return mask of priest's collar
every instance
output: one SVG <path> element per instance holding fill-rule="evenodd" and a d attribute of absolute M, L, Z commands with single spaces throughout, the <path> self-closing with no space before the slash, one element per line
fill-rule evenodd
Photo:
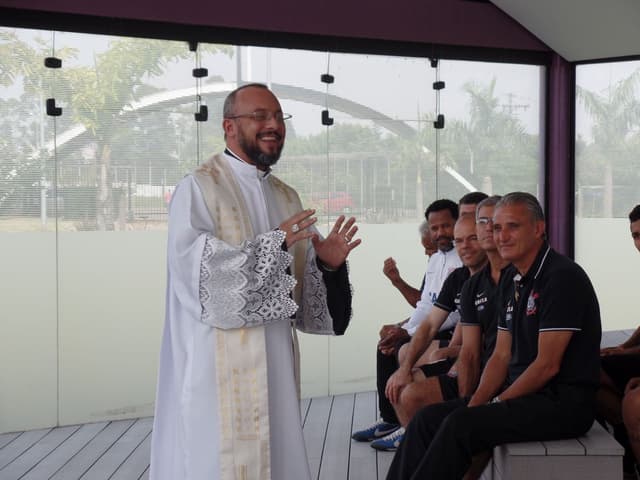
<path fill-rule="evenodd" d="M 244 174 L 249 174 L 257 176 L 260 181 L 267 178 L 271 172 L 271 168 L 269 168 L 265 171 L 258 169 L 256 165 L 251 164 L 242 159 L 239 155 L 236 154 L 227 147 L 226 146 L 224 153 L 228 156 L 238 161 L 242 165 L 238 170 Z"/>

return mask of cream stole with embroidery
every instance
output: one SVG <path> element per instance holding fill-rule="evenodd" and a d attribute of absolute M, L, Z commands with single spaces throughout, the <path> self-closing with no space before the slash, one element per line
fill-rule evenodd
<path fill-rule="evenodd" d="M 264 326 L 216 331 L 216 377 L 220 426 L 219 439 L 222 480 L 259 480 L 271 478 L 270 468 L 269 416 L 266 351 Z M 202 192 L 207 208 L 216 227 L 217 237 L 232 246 L 239 246 L 243 241 L 254 238 L 247 208 L 240 188 L 226 159 L 216 154 L 193 173 Z M 299 198 L 295 191 L 273 176 L 268 176 L 277 200 L 289 217 L 302 209 Z M 298 283 L 294 291 L 294 300 L 300 305 L 307 242 L 298 242 L 290 252 L 294 256 L 292 270 Z M 299 356 L 294 330 L 294 357 L 296 378 L 299 386 Z"/>

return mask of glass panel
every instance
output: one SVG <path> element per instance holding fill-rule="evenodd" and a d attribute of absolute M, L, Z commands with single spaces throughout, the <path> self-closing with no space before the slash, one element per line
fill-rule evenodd
<path fill-rule="evenodd" d="M 576 102 L 576 192 L 575 245 L 576 259 L 589 274 L 597 292 L 602 312 L 603 328 L 607 330 L 635 328 L 638 322 L 634 315 L 634 304 L 637 254 L 630 235 L 628 215 L 632 208 L 640 202 L 638 186 L 640 182 L 640 114 L 637 109 L 640 98 L 640 61 L 581 65 L 576 68 L 577 95 Z M 611 272 L 615 270 L 615 282 L 611 281 Z"/>
<path fill-rule="evenodd" d="M 19 73 L 0 78 L 9 87 L 0 91 L 0 117 L 6 136 L 0 143 L 0 234 L 13 248 L 5 249 L 2 263 L 23 277 L 6 277 L 3 285 L 17 303 L 8 307 L 22 328 L 20 349 L 31 341 L 32 317 L 43 321 L 47 348 L 42 347 L 43 389 L 59 388 L 59 422 L 68 423 L 151 414 L 164 309 L 166 224 L 166 204 L 178 179 L 225 145 L 221 125 L 223 99 L 241 81 L 268 82 L 293 120 L 288 121 L 287 145 L 275 173 L 299 191 L 304 205 L 316 208 L 323 234 L 342 213 L 358 217 L 363 245 L 353 253 L 350 268 L 355 294 L 354 319 L 344 338 L 302 335 L 303 396 L 373 389 L 375 384 L 375 346 L 380 325 L 403 320 L 412 310 L 381 273 L 383 259 L 393 256 L 407 282 L 419 287 L 426 264 L 417 229 L 427 204 L 439 197 L 457 198 L 474 188 L 502 193 L 517 189 L 540 192 L 541 67 L 442 61 L 437 72 L 427 59 L 199 44 L 199 54 L 189 51 L 187 43 L 66 33 L 17 31 L 26 49 L 7 48 L 12 30 L 3 29 L 0 60 Z M 440 111 L 446 116 L 445 129 L 434 130 L 437 97 L 431 85 L 438 77 L 447 84 L 441 94 Z M 64 114 L 54 120 L 42 112 L 45 98 L 55 98 Z M 62 69 L 42 69 L 43 58 L 53 54 L 63 59 Z M 195 122 L 193 115 L 200 105 L 208 106 L 208 122 Z M 196 81 L 191 74 L 194 67 L 208 68 L 208 76 Z M 326 127 L 319 119 L 326 108 L 335 123 Z M 322 73 L 335 75 L 335 82 L 328 85 L 319 81 Z M 20 338 L 4 328 L 15 327 L 5 321 L 2 338 Z M 353 351 L 365 352 L 354 363 Z M 49 406 L 58 403 L 44 394 Z"/>
<path fill-rule="evenodd" d="M 57 309 L 56 286 L 56 198 L 53 150 L 55 126 L 54 118 L 45 114 L 45 99 L 52 96 L 52 82 L 56 72 L 44 67 L 43 58 L 50 55 L 52 47 L 51 32 L 0 28 L 0 157 L 0 262 L 3 274 L 0 278 L 0 290 L 2 294 L 2 311 L 0 325 L 0 362 L 5 368 L 0 369 L 0 432 L 39 428 L 57 424 Z"/>
<path fill-rule="evenodd" d="M 540 82 L 544 68 L 535 66 L 458 61 L 441 61 L 440 77 L 447 85 L 442 91 L 441 108 L 446 117 L 446 125 L 440 141 L 441 155 L 440 168 L 441 189 L 455 200 L 470 190 L 480 190 L 490 194 L 502 194 L 514 191 L 528 191 L 543 201 L 541 194 L 544 190 L 540 184 L 543 144 L 540 132 L 543 115 L 541 107 Z"/>
<path fill-rule="evenodd" d="M 196 110 L 196 92 L 192 69 L 195 65 L 195 56 L 186 43 L 65 33 L 56 36 L 56 52 L 70 52 L 71 59 L 63 64 L 55 90 L 65 108 L 56 143 L 58 194 L 61 200 L 58 216 L 60 231 L 58 238 L 60 341 L 60 421 L 65 424 L 90 421 L 96 419 L 151 415 L 155 391 L 156 363 L 164 314 L 162 302 L 165 280 L 167 202 L 177 181 L 197 164 L 198 133 L 193 115 Z"/>

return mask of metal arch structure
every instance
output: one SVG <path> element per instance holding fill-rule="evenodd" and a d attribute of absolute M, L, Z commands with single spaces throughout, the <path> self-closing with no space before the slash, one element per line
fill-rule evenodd
<path fill-rule="evenodd" d="M 272 91 L 281 99 L 292 100 L 329 108 L 349 115 L 357 119 L 371 120 L 376 124 L 403 138 L 410 139 L 415 137 L 417 131 L 402 120 L 397 120 L 359 103 L 336 96 L 305 88 L 283 84 L 273 83 L 270 86 Z M 124 107 L 119 114 L 121 117 L 153 107 L 155 108 L 170 107 L 184 104 L 194 100 L 198 96 L 212 98 L 224 98 L 239 85 L 235 82 L 221 82 L 204 85 L 198 90 L 194 87 L 155 93 L 147 96 Z M 47 143 L 46 148 L 50 155 L 54 149 L 77 144 L 88 130 L 82 125 L 75 125 L 59 135 L 56 140 L 55 147 L 53 141 Z"/>
<path fill-rule="evenodd" d="M 283 84 L 271 83 L 270 88 L 279 98 L 296 101 L 328 108 L 347 114 L 356 119 L 369 120 L 402 138 L 409 139 L 415 138 L 417 131 L 404 121 L 392 118 L 362 104 L 337 96 L 306 88 Z M 120 112 L 120 116 L 126 116 L 153 107 L 170 107 L 184 104 L 190 101 L 194 101 L 198 95 L 211 98 L 225 98 L 227 94 L 235 89 L 239 84 L 235 82 L 217 82 L 202 86 L 199 90 L 195 87 L 160 92 L 149 95 L 124 107 Z M 52 141 L 46 144 L 47 153 L 52 154 L 54 149 L 78 144 L 87 131 L 83 125 L 75 125 L 58 136 L 55 143 Z M 474 186 L 450 166 L 444 166 L 444 171 L 451 176 L 469 191 L 477 190 Z"/>

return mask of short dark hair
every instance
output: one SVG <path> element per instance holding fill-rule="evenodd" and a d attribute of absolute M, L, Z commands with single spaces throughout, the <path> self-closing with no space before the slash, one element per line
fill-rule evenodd
<path fill-rule="evenodd" d="M 248 83 L 238 87 L 234 90 L 229 93 L 225 99 L 223 106 L 223 118 L 227 118 L 231 117 L 236 114 L 235 109 L 235 102 L 237 94 L 240 91 L 247 88 L 260 88 L 268 90 L 270 89 L 266 85 L 261 83 Z"/>
<path fill-rule="evenodd" d="M 631 223 L 640 220 L 640 204 L 634 207 L 629 214 L 629 219 Z"/>
<path fill-rule="evenodd" d="M 459 199 L 458 205 L 467 205 L 474 204 L 476 205 L 489 196 L 483 192 L 478 191 L 472 192 L 466 194 Z"/>
<path fill-rule="evenodd" d="M 496 209 L 503 206 L 512 205 L 523 205 L 529 211 L 531 218 L 534 222 L 539 221 L 545 221 L 543 210 L 539 202 L 535 196 L 527 192 L 512 192 L 503 196 L 496 204 Z"/>
<path fill-rule="evenodd" d="M 502 195 L 492 195 L 479 202 L 476 207 L 476 221 L 478 214 L 479 210 L 483 207 L 495 207 L 496 204 L 502 199 Z"/>
<path fill-rule="evenodd" d="M 440 199 L 431 203 L 427 208 L 425 212 L 425 218 L 428 222 L 428 217 L 430 213 L 445 210 L 449 210 L 454 220 L 457 220 L 459 215 L 458 205 L 451 200 L 447 199 Z"/>

